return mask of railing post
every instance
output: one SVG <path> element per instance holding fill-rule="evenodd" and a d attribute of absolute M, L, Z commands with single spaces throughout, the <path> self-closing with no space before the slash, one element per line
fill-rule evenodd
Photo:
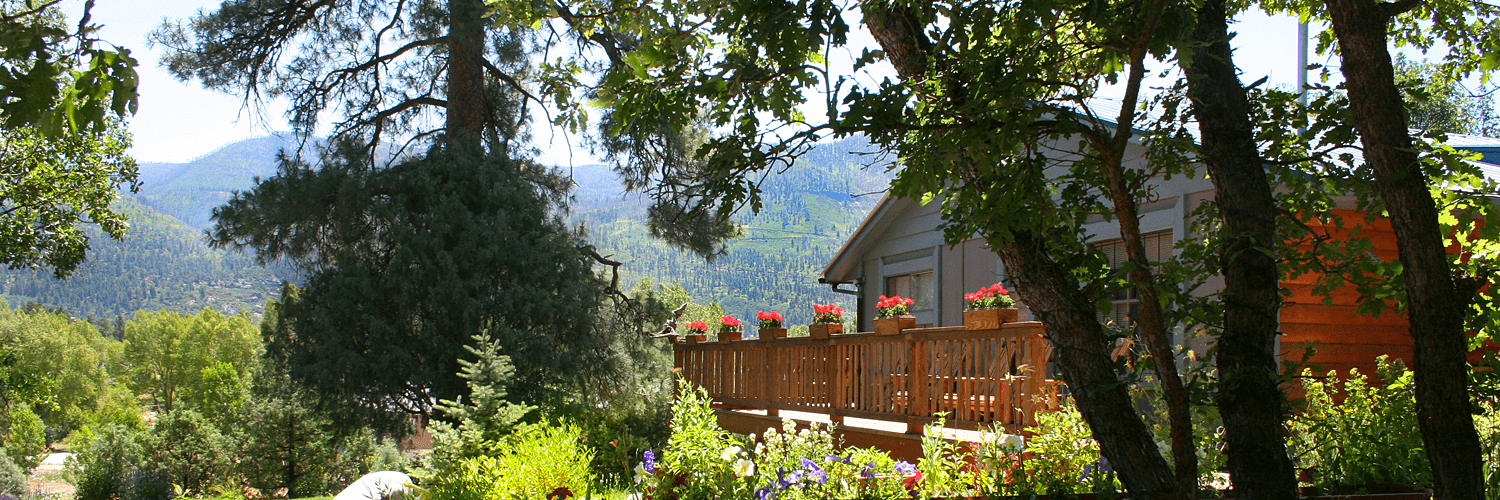
<path fill-rule="evenodd" d="M 822 347 L 823 363 L 824 396 L 828 404 L 829 417 L 831 422 L 837 424 L 843 424 L 843 416 L 837 413 L 843 408 L 842 400 L 846 379 L 841 372 L 842 364 L 839 355 L 839 345 L 830 343 Z"/>
<path fill-rule="evenodd" d="M 781 370 L 777 369 L 778 353 L 778 349 L 767 346 L 765 347 L 764 366 L 764 396 L 767 402 L 773 405 L 780 402 L 778 400 Z M 774 417 L 779 416 L 779 408 L 766 408 L 767 416 Z"/>
<path fill-rule="evenodd" d="M 1022 404 L 1024 409 L 1024 424 L 1028 426 L 1036 425 L 1035 414 L 1044 404 L 1036 399 L 1043 396 L 1046 378 L 1047 366 L 1047 345 L 1040 325 L 1032 325 L 1025 336 L 1025 358 L 1024 363 L 1031 368 L 1023 384 Z"/>
<path fill-rule="evenodd" d="M 908 418 L 906 434 L 920 434 L 928 414 L 928 374 L 927 343 L 915 340 L 910 342 L 907 379 L 908 387 L 908 396 L 907 400 Z"/>

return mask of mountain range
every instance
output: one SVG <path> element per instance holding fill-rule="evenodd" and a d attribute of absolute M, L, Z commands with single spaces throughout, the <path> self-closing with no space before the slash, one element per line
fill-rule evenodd
<path fill-rule="evenodd" d="M 569 215 L 570 221 L 585 228 L 589 240 L 600 252 L 624 263 L 621 270 L 627 284 L 645 278 L 657 283 L 679 283 L 699 303 L 713 302 L 740 318 L 752 318 L 758 310 L 780 310 L 791 324 L 807 323 L 811 314 L 809 304 L 849 301 L 817 283 L 818 273 L 876 202 L 891 178 L 884 168 L 864 165 L 867 157 L 855 154 L 869 147 L 860 139 L 849 139 L 818 145 L 793 167 L 767 176 L 761 186 L 765 203 L 759 215 L 741 214 L 736 218 L 745 228 L 746 236 L 731 243 L 727 253 L 710 263 L 695 255 L 671 247 L 651 236 L 644 223 L 648 200 L 637 194 L 627 194 L 615 173 L 603 164 L 561 168 L 575 183 Z M 231 143 L 186 163 L 141 163 L 139 192 L 122 194 L 118 206 L 131 217 L 131 228 L 120 242 L 92 230 L 89 259 L 70 279 L 59 281 L 43 270 L 0 270 L 0 293 L 12 306 L 35 302 L 80 316 L 113 317 L 144 309 L 192 312 L 209 306 L 226 312 L 259 311 L 266 299 L 277 297 L 282 280 L 296 280 L 291 269 L 268 269 L 255 264 L 254 257 L 238 250 L 210 248 L 203 234 L 212 224 L 212 210 L 237 192 L 252 188 L 256 179 L 275 175 L 277 154 L 303 145 L 289 136 L 274 135 Z"/>

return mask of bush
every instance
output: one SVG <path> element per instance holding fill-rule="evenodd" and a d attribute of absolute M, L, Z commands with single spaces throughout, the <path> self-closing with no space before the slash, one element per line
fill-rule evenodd
<path fill-rule="evenodd" d="M 541 499 L 561 489 L 566 489 L 573 496 L 580 496 L 592 488 L 593 476 L 590 466 L 594 453 L 578 441 L 582 433 L 577 426 L 568 424 L 552 425 L 544 423 L 522 425 L 516 434 L 511 451 L 495 456 L 482 456 L 460 459 L 456 468 L 452 472 L 438 476 L 429 490 L 432 500 L 524 500 Z"/>
<path fill-rule="evenodd" d="M 1027 439 L 1001 433 L 987 433 L 989 438 L 978 447 L 977 460 L 989 478 L 983 483 L 984 493 L 994 496 L 1067 495 L 1092 492 L 1110 496 L 1121 487 L 1113 472 L 1103 459 L 1088 427 L 1072 403 L 1064 403 L 1058 411 L 1036 413 L 1037 425 L 1026 429 L 1031 436 Z"/>
<path fill-rule="evenodd" d="M 1313 378 L 1309 369 L 1303 372 L 1306 395 L 1306 410 L 1291 421 L 1293 451 L 1303 466 L 1314 469 L 1314 485 L 1330 493 L 1343 488 L 1394 482 L 1429 487 L 1433 481 L 1416 420 L 1413 381 L 1413 375 L 1399 360 L 1391 361 L 1383 356 L 1377 359 L 1379 379 L 1372 381 L 1356 370 L 1350 370 L 1347 380 L 1342 380 L 1331 370 L 1326 378 Z"/>
<path fill-rule="evenodd" d="M 28 480 L 26 474 L 12 461 L 8 455 L 4 453 L 0 453 L 0 494 L 12 498 L 19 498 L 29 491 Z"/>
<path fill-rule="evenodd" d="M 40 417 L 29 408 L 23 406 L 19 406 L 12 409 L 8 414 L 9 430 L 5 437 L 5 451 L 12 463 L 25 471 L 29 471 L 35 468 L 40 462 L 46 449 L 46 427 Z"/>
<path fill-rule="evenodd" d="M 75 487 L 75 500 L 116 500 L 125 498 L 135 483 L 126 478 L 133 473 L 142 455 L 142 447 L 136 432 L 128 427 L 117 424 L 104 424 L 94 434 L 84 430 L 78 438 L 76 458 L 70 463 L 67 478 Z"/>
<path fill-rule="evenodd" d="M 194 495 L 206 495 L 211 488 L 228 482 L 231 464 L 229 458 L 232 454 L 229 444 L 213 423 L 194 410 L 179 409 L 159 416 L 152 432 L 148 449 L 153 468 L 166 474 L 170 479 L 170 484 L 174 484 Z"/>

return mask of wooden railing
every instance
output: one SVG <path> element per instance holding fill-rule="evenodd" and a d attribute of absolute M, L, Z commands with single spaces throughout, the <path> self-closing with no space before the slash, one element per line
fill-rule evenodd
<path fill-rule="evenodd" d="M 674 344 L 674 360 L 686 380 L 705 388 L 718 404 L 733 408 L 806 411 L 829 414 L 836 423 L 849 416 L 907 423 L 907 432 L 916 432 L 939 412 L 945 413 L 948 426 L 972 429 L 984 424 L 1000 424 L 1010 429 L 1033 424 L 1036 410 L 1056 407 L 1059 383 L 1045 378 L 1048 350 L 1040 322 L 1009 323 L 992 330 L 966 330 L 962 327 L 908 329 L 897 335 L 879 336 L 870 333 L 835 335 L 831 339 L 789 338 L 769 341 L 747 340 L 721 344 Z"/>

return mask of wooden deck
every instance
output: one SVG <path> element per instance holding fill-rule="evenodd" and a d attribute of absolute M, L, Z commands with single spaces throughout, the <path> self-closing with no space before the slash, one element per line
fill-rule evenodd
<path fill-rule="evenodd" d="M 718 405 L 726 409 L 766 410 L 766 417 L 776 417 L 782 410 L 824 415 L 829 421 L 850 425 L 854 419 L 863 419 L 861 428 L 898 430 L 914 435 L 938 413 L 945 414 L 947 427 L 972 430 L 991 425 L 1014 431 L 1033 423 L 1036 410 L 1056 407 L 1060 382 L 1044 379 L 1048 349 L 1041 322 L 1018 322 L 987 330 L 968 330 L 962 327 L 906 329 L 897 335 L 878 336 L 871 333 L 835 335 L 828 339 L 794 338 L 689 345 L 674 344 L 675 363 L 687 380 L 705 388 Z"/>

